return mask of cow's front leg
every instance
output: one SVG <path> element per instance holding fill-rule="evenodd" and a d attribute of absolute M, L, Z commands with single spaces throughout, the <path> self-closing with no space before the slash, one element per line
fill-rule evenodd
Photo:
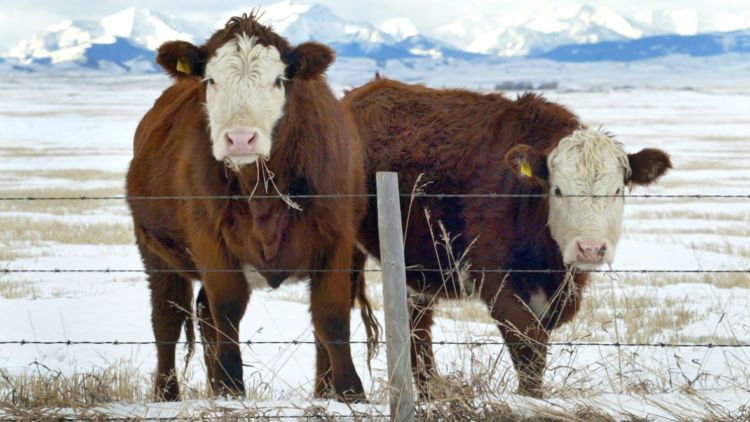
<path fill-rule="evenodd" d="M 332 382 L 334 391 L 340 400 L 352 402 L 365 400 L 364 390 L 360 379 L 354 367 L 351 355 L 350 340 L 351 284 L 350 276 L 346 271 L 336 271 L 332 272 L 316 272 L 311 275 L 311 311 L 316 340 L 323 347 L 316 347 L 317 353 L 316 395 L 325 394 L 328 385 Z M 351 249 L 339 248 L 322 269 L 349 269 L 351 265 Z M 327 352 L 327 358 L 319 355 Z"/>
<path fill-rule="evenodd" d="M 432 306 L 435 299 L 423 294 L 413 294 L 408 297 L 408 301 L 410 316 L 411 340 L 411 361 L 413 374 L 421 399 L 430 400 L 430 381 L 437 378 L 434 355 L 432 345 L 432 335 L 431 331 L 433 323 L 433 310 Z"/>
<path fill-rule="evenodd" d="M 543 377 L 546 365 L 549 334 L 531 308 L 522 298 L 515 294 L 509 284 L 501 283 L 501 290 L 490 294 L 487 288 L 483 293 L 483 298 L 488 305 L 492 317 L 497 321 L 498 327 L 505 341 L 518 376 L 518 393 L 523 395 L 541 398 L 543 394 Z"/>
<path fill-rule="evenodd" d="M 239 325 L 248 303 L 250 294 L 250 289 L 244 276 L 241 272 L 208 272 L 204 274 L 204 287 L 215 331 L 215 334 L 208 330 L 205 335 L 215 335 L 216 339 L 215 346 L 212 351 L 215 358 L 213 367 L 208 370 L 212 377 L 210 384 L 214 394 L 240 396 L 244 395 L 243 373 L 239 341 Z M 224 268 L 231 268 L 228 263 Z M 217 266 L 212 268 L 221 268 Z"/>
<path fill-rule="evenodd" d="M 323 343 L 319 340 L 316 331 L 315 335 L 316 357 L 316 375 L 314 393 L 315 397 L 320 398 L 335 397 L 335 392 L 332 373 L 332 368 L 330 358 L 328 352 Z"/>

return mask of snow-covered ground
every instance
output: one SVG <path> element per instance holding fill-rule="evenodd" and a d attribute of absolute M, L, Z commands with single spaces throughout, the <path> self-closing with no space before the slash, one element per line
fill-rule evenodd
<path fill-rule="evenodd" d="M 569 65 L 558 72 L 544 72 L 527 63 L 470 70 L 462 67 L 437 75 L 428 69 L 387 69 L 386 75 L 407 80 L 422 79 L 435 86 L 457 86 L 486 89 L 503 80 L 564 80 L 563 88 L 545 95 L 570 107 L 588 123 L 605 126 L 632 151 L 652 145 L 670 152 L 676 167 L 657 185 L 633 194 L 750 194 L 750 128 L 747 65 L 739 61 L 712 76 L 687 75 L 676 60 L 674 77 L 660 66 L 661 76 L 648 75 L 648 65 L 632 71 L 615 63 L 597 68 Z M 548 400 L 540 401 L 514 396 L 515 374 L 502 346 L 435 345 L 442 374 L 469 386 L 479 379 L 488 384 L 475 402 L 504 401 L 519 414 L 594 409 L 619 417 L 636 416 L 652 419 L 707 416 L 736 417 L 750 400 L 750 348 L 661 347 L 552 347 L 545 379 Z M 121 195 L 137 122 L 169 81 L 163 76 L 45 76 L 10 73 L 0 83 L 0 196 L 33 196 Z M 641 343 L 660 342 L 750 344 L 750 278 L 749 274 L 621 274 L 596 276 L 577 320 L 553 334 L 553 341 Z M 102 273 L 12 274 L 0 274 L 0 340 L 151 341 L 149 292 L 143 274 Z M 750 199 L 687 199 L 631 198 L 626 207 L 625 229 L 613 269 L 725 270 L 750 268 Z M 132 237 L 127 207 L 122 201 L 52 201 L 0 202 L 0 266 L 12 269 L 138 269 L 142 267 Z M 312 345 L 247 345 L 243 349 L 246 382 L 258 401 L 216 402 L 210 406 L 248 408 L 289 416 L 300 415 L 317 406 L 346 415 L 353 411 L 338 403 L 312 400 L 314 357 Z M 9 378 L 25 374 L 76 374 L 123 366 L 140 375 L 140 389 L 147 394 L 156 359 L 153 346 L 103 345 L 5 345 L 0 345 L 0 371 Z M 256 289 L 241 327 L 243 340 L 312 340 L 305 284 L 292 284 L 273 291 Z M 435 341 L 502 340 L 480 304 L 444 304 L 434 334 Z M 384 389 L 385 353 L 381 353 L 368 374 L 364 345 L 354 345 L 355 363 L 373 403 L 352 408 L 366 413 L 388 414 Z M 192 400 L 175 406 L 144 402 L 106 405 L 104 410 L 118 416 L 182 416 L 206 404 Z M 372 77 L 368 63 L 353 61 L 333 69 L 332 76 L 338 91 Z M 200 389 L 205 379 L 200 349 L 189 366 L 190 384 Z M 369 287 L 372 298 L 382 304 L 377 276 L 373 274 Z M 365 340 L 357 312 L 353 316 L 354 340 Z M 619 71 L 622 78 L 610 83 L 606 73 Z"/>

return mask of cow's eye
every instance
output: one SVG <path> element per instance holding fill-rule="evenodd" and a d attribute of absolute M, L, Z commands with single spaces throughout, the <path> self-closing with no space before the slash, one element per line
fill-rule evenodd
<path fill-rule="evenodd" d="M 561 197 L 562 195 L 562 193 L 559 187 L 555 187 L 554 191 L 554 195 L 558 197 Z"/>
<path fill-rule="evenodd" d="M 209 85 L 214 85 L 215 83 L 214 79 L 209 77 L 206 78 L 202 81 Z"/>
<path fill-rule="evenodd" d="M 279 77 L 278 75 L 274 82 L 274 86 L 275 88 L 279 88 L 283 85 L 282 84 L 286 79 L 285 77 L 280 75 Z"/>

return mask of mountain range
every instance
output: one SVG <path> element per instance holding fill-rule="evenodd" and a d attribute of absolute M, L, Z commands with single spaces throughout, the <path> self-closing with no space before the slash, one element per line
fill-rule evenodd
<path fill-rule="evenodd" d="M 607 7 L 582 6 L 551 10 L 544 13 L 510 13 L 495 17 L 474 14 L 421 33 L 408 18 L 395 18 L 377 25 L 364 21 L 358 22 L 345 20 L 324 5 L 297 3 L 287 0 L 263 8 L 262 20 L 295 44 L 309 40 L 317 40 L 331 45 L 340 57 L 369 58 L 381 63 L 391 60 L 410 60 L 424 58 L 434 60 L 496 60 L 511 56 L 522 56 L 564 61 L 629 61 L 675 54 L 699 56 L 750 52 L 750 15 L 735 17 L 731 25 L 707 18 L 695 11 L 646 11 L 627 17 Z M 180 39 L 200 43 L 224 23 L 225 19 L 207 19 L 199 22 L 182 20 L 145 9 L 129 8 L 97 20 L 69 20 L 49 27 L 0 56 L 0 61 L 23 70 L 50 68 L 85 68 L 143 72 L 154 71 L 154 51 L 165 40 Z M 238 15 L 243 11 L 235 11 L 224 15 Z M 728 29 L 744 29 L 731 32 L 719 32 Z"/>

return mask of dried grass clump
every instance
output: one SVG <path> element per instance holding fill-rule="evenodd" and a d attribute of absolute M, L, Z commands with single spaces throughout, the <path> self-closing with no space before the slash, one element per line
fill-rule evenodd
<path fill-rule="evenodd" d="M 31 282 L 24 282 L 6 281 L 0 280 L 0 297 L 7 299 L 17 299 L 26 298 L 37 299 L 40 295 L 39 291 Z"/>
<path fill-rule="evenodd" d="M 26 241 L 34 245 L 39 245 L 48 242 L 55 242 L 63 244 L 72 244 L 95 245 L 105 244 L 110 245 L 133 245 L 135 241 L 132 228 L 130 224 L 102 222 L 76 223 L 16 216 L 4 217 L 0 216 L 0 225 L 5 229 L 1 240 L 7 242 Z"/>
<path fill-rule="evenodd" d="M 12 415 L 27 414 L 36 410 L 43 411 L 68 408 L 85 409 L 113 402 L 133 403 L 144 402 L 148 397 L 144 390 L 145 381 L 137 369 L 123 364 L 106 367 L 99 371 L 77 373 L 67 376 L 35 361 L 34 364 L 36 371 L 18 376 L 12 376 L 4 370 L 0 370 L 0 410 Z"/>

